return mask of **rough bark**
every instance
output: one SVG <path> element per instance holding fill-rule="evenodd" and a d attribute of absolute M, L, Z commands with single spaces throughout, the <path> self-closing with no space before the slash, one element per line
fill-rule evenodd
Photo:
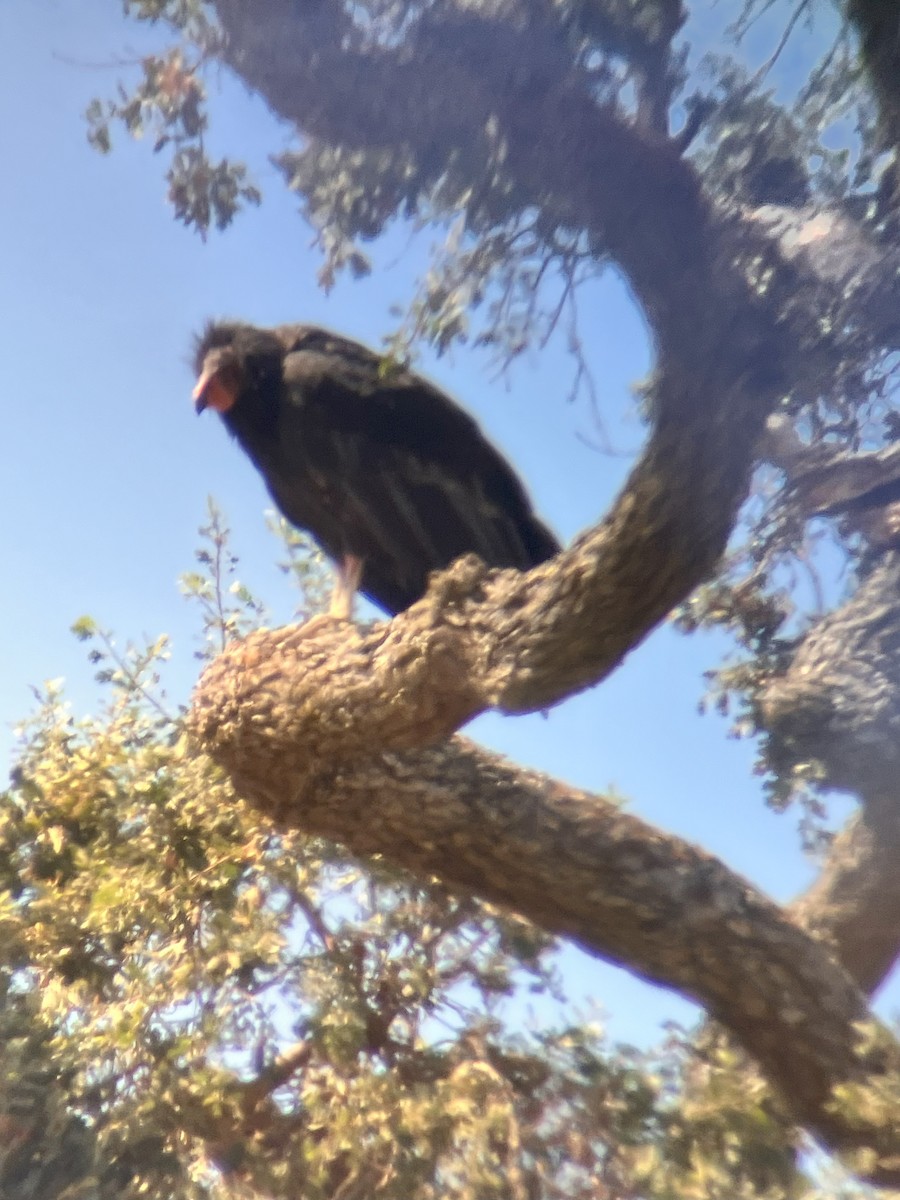
<path fill-rule="evenodd" d="M 770 737 L 769 755 L 778 766 L 811 759 L 821 762 L 829 786 L 858 792 L 865 804 L 871 797 L 873 803 L 895 794 L 900 765 L 900 618 L 897 601 L 900 584 L 900 556 L 890 551 L 843 605 L 814 626 L 797 651 L 787 673 L 773 682 L 761 698 L 760 705 Z"/>
<path fill-rule="evenodd" d="M 735 1035 L 782 1090 L 795 1117 L 838 1150 L 869 1143 L 893 1153 L 892 1131 L 866 1129 L 827 1110 L 831 1087 L 865 1073 L 855 1057 L 855 1023 L 865 1017 L 865 1002 L 825 949 L 715 860 L 583 794 L 513 768 L 459 742 L 427 748 L 487 704 L 530 707 L 551 703 L 572 686 L 608 673 L 641 636 L 650 614 L 633 599 L 653 592 L 654 569 L 663 561 L 653 520 L 634 517 L 641 500 L 627 488 L 619 503 L 651 539 L 619 557 L 616 515 L 553 563 L 528 574 L 486 573 L 469 559 L 439 578 L 426 599 L 393 622 L 363 630 L 335 623 L 255 635 L 221 657 L 203 677 L 191 721 L 200 743 L 228 770 L 241 793 L 283 822 L 342 841 L 360 854 L 378 853 L 413 871 L 434 875 L 516 909 L 550 930 L 570 935 L 596 952 L 696 999 Z M 856 941 L 865 910 L 841 907 L 841 898 L 866 875 L 850 876 L 846 862 L 826 890 L 807 898 L 799 915 L 838 941 L 841 955 L 866 986 L 885 965 L 897 939 L 889 920 Z M 669 565 L 680 587 L 688 587 L 695 561 Z M 870 602 L 862 599 L 860 638 L 866 645 Z M 872 1176 L 886 1183 L 899 1179 L 884 1162 Z M 642 584 L 630 574 L 641 563 L 649 574 Z M 890 914 L 896 889 L 886 890 L 885 911 Z M 891 858 L 881 854 L 882 878 Z M 698 480 L 690 470 L 678 479 Z"/>
<path fill-rule="evenodd" d="M 799 919 L 832 941 L 843 964 L 868 993 L 878 987 L 896 961 L 900 926 L 900 794 L 900 607 L 900 555 L 890 551 L 863 581 L 846 603 L 814 627 L 799 648 L 787 673 L 770 686 L 761 701 L 772 757 L 787 766 L 795 762 L 816 760 L 829 785 L 857 792 L 863 807 L 833 843 L 820 877 L 794 908 Z"/>
<path fill-rule="evenodd" d="M 881 985 L 897 960 L 900 922 L 900 799 L 895 790 L 855 815 L 835 839 L 823 869 L 813 885 L 791 908 L 792 915 L 823 940 L 830 942 L 836 956 L 866 994 L 871 994 Z"/>
<path fill-rule="evenodd" d="M 675 837 L 667 836 L 602 800 L 509 764 L 459 738 L 426 748 L 383 750 L 383 721 L 368 744 L 350 734 L 353 754 L 339 754 L 343 729 L 356 727 L 351 679 L 367 674 L 357 644 L 343 650 L 328 628 L 303 637 L 302 629 L 259 634 L 226 652 L 207 670 L 196 694 L 191 721 L 195 736 L 229 773 L 242 794 L 280 822 L 341 841 L 358 854 L 378 854 L 421 875 L 437 874 L 447 882 L 503 904 L 652 980 L 694 998 L 738 1038 L 782 1092 L 795 1118 L 838 1151 L 874 1145 L 884 1156 L 871 1175 L 881 1182 L 900 1182 L 900 1173 L 887 1160 L 900 1149 L 895 1131 L 871 1127 L 828 1110 L 833 1085 L 877 1075 L 900 1060 L 859 1062 L 855 1024 L 868 1016 L 864 998 L 827 950 L 754 889 L 710 856 Z M 324 652 L 332 656 L 345 707 L 318 706 L 321 692 L 314 661 Z"/>

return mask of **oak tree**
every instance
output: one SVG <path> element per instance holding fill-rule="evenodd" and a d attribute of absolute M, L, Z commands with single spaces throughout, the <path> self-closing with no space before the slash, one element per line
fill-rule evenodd
<path fill-rule="evenodd" d="M 435 578 L 425 599 L 387 623 L 246 630 L 202 579 L 193 584 L 224 644 L 204 669 L 180 739 L 146 698 L 157 650 L 112 664 L 113 707 L 99 724 L 72 731 L 50 696 L 23 755 L 10 814 L 10 943 L 22 947 L 8 985 L 26 996 L 37 977 L 54 1048 L 35 1043 L 82 1104 L 81 1136 L 99 1130 L 132 1187 L 139 1178 L 175 1192 L 329 1196 L 811 1196 L 801 1130 L 875 1186 L 900 1186 L 900 1045 L 868 1007 L 900 946 L 898 771 L 900 468 L 893 398 L 900 331 L 897 35 L 891 4 L 849 0 L 837 21 L 824 1 L 785 3 L 775 56 L 815 18 L 834 27 L 819 61 L 785 104 L 768 87 L 769 63 L 742 62 L 740 37 L 769 3 L 747 0 L 730 31 L 732 43 L 697 70 L 686 43 L 702 4 L 620 0 L 307 0 L 128 0 L 126 11 L 171 31 L 172 49 L 144 59 L 134 88 L 90 108 L 91 139 L 106 150 L 120 121 L 168 154 L 169 194 L 177 216 L 204 234 L 261 197 L 241 162 L 207 157 L 208 82 L 220 66 L 234 72 L 297 136 L 275 159 L 324 249 L 323 280 L 369 268 L 364 247 L 398 217 L 448 230 L 447 242 L 407 312 L 405 335 L 486 342 L 508 356 L 539 340 L 589 275 L 612 264 L 625 277 L 652 330 L 656 366 L 643 394 L 647 439 L 613 508 L 554 560 L 526 574 L 490 571 L 470 557 Z M 456 733 L 475 713 L 540 711 L 603 679 L 674 609 L 684 629 L 724 626 L 742 650 L 713 683 L 757 745 L 773 805 L 802 804 L 812 819 L 834 788 L 857 797 L 856 813 L 824 849 L 819 879 L 791 907 L 781 909 L 715 858 L 594 796 L 501 760 Z M 711 1023 L 652 1063 L 607 1051 L 580 1025 L 521 1042 L 498 1029 L 489 998 L 523 971 L 544 988 L 546 936 L 558 935 L 700 1003 Z M 794 572 L 817 568 L 824 536 L 850 566 L 853 585 L 830 607 L 805 603 Z M 291 1010 L 292 1042 L 263 1001 L 268 988 Z M 40 915 L 63 896 L 72 918 L 68 929 Z M 211 577 L 221 575 L 222 536 L 212 524 Z M 324 916 L 319 897 L 338 887 L 346 904 Z M 447 1044 L 430 1022 L 458 1013 Z"/>

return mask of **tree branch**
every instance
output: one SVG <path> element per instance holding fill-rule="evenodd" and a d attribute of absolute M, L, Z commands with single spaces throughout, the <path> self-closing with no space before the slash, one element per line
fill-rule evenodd
<path fill-rule="evenodd" d="M 900 609 L 896 603 L 900 588 L 900 555 L 889 551 L 844 604 L 813 627 L 798 649 L 787 672 L 773 681 L 759 699 L 761 713 L 769 738 L 769 758 L 777 769 L 812 760 L 822 764 L 822 778 L 829 787 L 860 793 L 864 803 L 881 801 L 896 794 L 896 782 L 900 774 Z"/>
<path fill-rule="evenodd" d="M 858 1062 L 855 1025 L 866 1016 L 865 1002 L 825 948 L 715 860 L 585 795 L 509 766 L 460 742 L 429 749 L 470 716 L 491 704 L 513 711 L 546 705 L 608 673 L 715 556 L 722 510 L 736 503 L 734 474 L 710 469 L 717 424 L 710 437 L 676 438 L 664 463 L 665 427 L 658 432 L 608 520 L 557 559 L 527 574 L 488 572 L 473 558 L 462 560 L 436 578 L 426 598 L 390 623 L 359 629 L 339 623 L 261 632 L 231 647 L 206 670 L 190 714 L 193 736 L 228 771 L 241 794 L 285 823 L 344 842 L 358 854 L 378 853 L 415 872 L 431 874 L 513 908 L 632 970 L 696 998 L 736 1036 L 785 1094 L 794 1116 L 839 1151 L 866 1144 L 890 1157 L 896 1132 L 843 1118 L 827 1108 L 832 1088 L 885 1065 Z M 900 1174 L 884 1162 L 871 1175 L 881 1182 L 900 1182 Z M 724 445 L 723 462 L 735 462 Z"/>
<path fill-rule="evenodd" d="M 316 704 L 318 684 L 305 691 L 296 631 L 253 636 L 208 667 L 195 698 L 191 721 L 194 734 L 229 773 L 242 795 L 282 823 L 343 842 L 356 854 L 378 854 L 420 875 L 436 874 L 452 884 L 519 911 L 548 930 L 569 936 L 593 952 L 699 1001 L 738 1038 L 782 1090 L 795 1117 L 837 1150 L 873 1145 L 885 1153 L 898 1150 L 894 1133 L 845 1119 L 827 1108 L 833 1086 L 884 1070 L 886 1064 L 857 1058 L 855 1024 L 868 1016 L 864 1000 L 824 946 L 806 934 L 758 892 L 710 856 L 675 837 L 667 836 L 600 799 L 512 765 L 459 738 L 431 748 L 380 753 L 377 727 L 366 756 L 362 743 L 354 760 L 329 754 L 327 732 L 297 718 L 297 708 Z M 881 1165 L 872 1176 L 883 1182 L 900 1182 L 900 1173 Z M 346 659 L 336 669 L 347 678 Z"/>
<path fill-rule="evenodd" d="M 900 775 L 900 608 L 900 554 L 888 552 L 843 606 L 816 625 L 799 648 L 787 673 L 770 685 L 760 704 L 769 738 L 769 753 L 775 762 L 817 761 L 821 766 L 824 785 L 859 793 L 863 807 L 834 841 L 820 877 L 792 909 L 797 919 L 831 942 L 839 959 L 867 993 L 875 990 L 893 966 L 900 946 L 900 805 L 896 783 Z"/>
<path fill-rule="evenodd" d="M 835 955 L 865 993 L 871 995 L 882 983 L 896 962 L 900 945 L 900 871 L 896 868 L 900 857 L 900 805 L 895 791 L 880 802 L 868 805 L 851 819 L 834 841 L 822 871 L 814 883 L 790 910 L 795 919 L 833 947 Z"/>
<path fill-rule="evenodd" d="M 454 152 L 461 151 L 483 190 L 502 176 L 504 213 L 538 209 L 546 219 L 583 231 L 617 260 L 647 312 L 662 352 L 696 366 L 727 345 L 757 350 L 755 321 L 743 320 L 756 306 L 732 262 L 733 246 L 724 248 L 696 176 L 673 142 L 642 133 L 619 116 L 613 106 L 594 99 L 590 77 L 579 67 L 559 25 L 533 12 L 490 18 L 471 9 L 450 14 L 429 8 L 408 26 L 401 46 L 374 45 L 349 31 L 342 5 L 327 0 L 299 6 L 290 0 L 269 0 L 264 21 L 239 0 L 215 0 L 214 8 L 226 38 L 221 57 L 280 116 L 314 139 L 351 149 L 405 148 L 437 178 Z M 776 323 L 756 314 L 771 336 Z M 757 352 L 751 363 L 769 362 Z M 719 316 L 711 327 L 709 309 Z"/>

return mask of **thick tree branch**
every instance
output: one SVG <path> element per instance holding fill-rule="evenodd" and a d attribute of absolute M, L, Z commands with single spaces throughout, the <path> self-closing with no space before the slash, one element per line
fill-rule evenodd
<path fill-rule="evenodd" d="M 774 682 L 761 699 L 761 709 L 769 735 L 769 754 L 787 769 L 794 762 L 818 761 L 825 785 L 857 791 L 864 806 L 833 843 L 821 877 L 793 908 L 797 918 L 831 941 L 839 958 L 866 992 L 874 991 L 894 965 L 900 945 L 900 799 L 896 783 L 900 776 L 900 694 L 900 556 L 891 551 L 861 583 L 847 603 L 816 625 L 799 648 L 787 674 Z M 865 478 L 870 459 L 864 456 L 858 477 Z M 886 451 L 888 466 L 895 456 Z"/>
<path fill-rule="evenodd" d="M 749 885 L 703 851 L 653 829 L 602 800 L 517 768 L 459 738 L 431 748 L 384 753 L 377 751 L 378 728 L 368 757 L 361 742 L 354 760 L 332 757 L 326 735 L 297 714 L 297 704 L 315 704 L 317 682 L 304 696 L 297 665 L 307 660 L 293 632 L 278 635 L 255 635 L 220 658 L 206 672 L 195 699 L 191 725 L 202 744 L 228 770 L 242 795 L 284 824 L 341 841 L 358 854 L 378 854 L 420 875 L 437 874 L 448 882 L 519 911 L 547 929 L 572 937 L 598 954 L 695 999 L 732 1031 L 782 1090 L 795 1117 L 839 1151 L 872 1144 L 886 1155 L 897 1151 L 894 1132 L 855 1124 L 827 1108 L 832 1086 L 884 1069 L 884 1064 L 857 1060 L 855 1024 L 868 1016 L 864 1000 L 828 952 Z M 900 1172 L 881 1164 L 872 1177 L 900 1183 Z M 339 675 L 350 672 L 346 659 L 336 665 Z"/>
<path fill-rule="evenodd" d="M 663 426 L 609 519 L 554 562 L 525 575 L 485 572 L 475 560 L 463 560 L 438 578 L 425 599 L 393 621 L 363 630 L 336 623 L 261 633 L 229 649 L 205 674 L 195 701 L 191 725 L 201 744 L 228 770 L 242 794 L 283 821 L 343 841 L 358 853 L 378 853 L 411 870 L 431 874 L 517 909 L 549 929 L 570 935 L 605 956 L 696 998 L 739 1039 L 785 1093 L 794 1115 L 838 1150 L 869 1144 L 889 1155 L 895 1151 L 892 1130 L 866 1128 L 827 1111 L 832 1086 L 862 1076 L 854 1051 L 854 1024 L 866 1015 L 864 1001 L 825 949 L 715 861 L 586 797 L 456 744 L 424 750 L 485 706 L 539 707 L 608 673 L 679 593 L 693 585 L 713 558 L 720 533 L 714 481 L 728 506 L 735 503 L 735 478 L 706 466 L 715 453 L 703 438 L 675 439 L 665 464 Z M 900 1180 L 884 1162 L 873 1176 L 884 1182 Z M 702 467 L 682 456 L 693 448 Z M 735 464 L 724 445 L 722 462 Z"/>
<path fill-rule="evenodd" d="M 490 17 L 471 9 L 429 8 L 405 29 L 402 44 L 375 45 L 354 30 L 338 0 L 301 5 L 279 0 L 267 4 L 265 20 L 238 0 L 215 0 L 214 6 L 226 38 L 220 56 L 283 118 L 317 141 L 345 149 L 407 154 L 435 182 L 450 161 L 463 160 L 474 192 L 483 197 L 498 184 L 504 220 L 515 211 L 539 211 L 545 221 L 584 232 L 599 257 L 609 253 L 628 278 L 651 323 L 663 357 L 679 358 L 686 371 L 706 363 L 726 348 L 757 373 L 768 363 L 787 394 L 802 379 L 802 394 L 813 397 L 823 381 L 831 384 L 842 353 L 822 329 L 822 311 L 831 309 L 835 329 L 856 323 L 874 344 L 898 345 L 896 270 L 863 228 L 841 211 L 789 210 L 770 205 L 725 223 L 714 219 L 692 166 L 681 157 L 678 146 L 596 98 L 593 85 L 556 21 L 537 6 L 505 9 Z M 684 15 L 674 2 L 646 13 L 655 53 L 664 54 Z M 769 276 L 765 307 L 781 321 L 761 316 L 736 265 L 743 254 L 747 271 Z M 613 53 L 625 53 L 640 71 L 646 62 L 642 48 L 622 45 L 615 29 L 604 25 L 593 32 Z"/>
<path fill-rule="evenodd" d="M 812 886 L 790 909 L 795 919 L 832 945 L 835 955 L 865 993 L 871 995 L 883 982 L 895 964 L 900 946 L 900 799 L 894 789 L 891 794 L 869 804 L 852 818 L 834 841 L 822 871 Z"/>
<path fill-rule="evenodd" d="M 822 763 L 823 777 L 828 786 L 860 793 L 864 803 L 895 795 L 900 769 L 900 615 L 896 599 L 900 591 L 900 555 L 889 551 L 875 569 L 861 582 L 847 603 L 814 626 L 797 651 L 787 673 L 774 681 L 758 701 L 769 737 L 769 757 L 777 769 L 812 760 Z"/>
<path fill-rule="evenodd" d="M 225 35 L 223 58 L 274 112 L 314 139 L 351 149 L 408 148 L 420 163 L 459 149 L 473 165 L 473 176 L 488 184 L 500 174 L 515 186 L 504 188 L 504 205 L 539 210 L 546 218 L 585 232 L 617 260 L 644 306 L 663 351 L 694 366 L 729 345 L 748 357 L 747 368 L 770 360 L 760 356 L 749 296 L 738 273 L 718 270 L 723 248 L 694 172 L 671 142 L 645 136 L 593 97 L 590 79 L 579 69 L 558 25 L 533 13 L 486 17 L 472 9 L 448 14 L 429 9 L 406 29 L 401 46 L 373 46 L 349 31 L 342 4 L 327 1 L 305 5 L 273 0 L 266 7 L 266 20 L 238 0 L 215 0 L 214 7 Z M 719 315 L 710 325 L 709 310 Z"/>
<path fill-rule="evenodd" d="M 846 325 L 865 337 L 872 348 L 896 349 L 900 344 L 900 284 L 897 279 L 900 265 L 894 244 L 885 238 L 878 239 L 864 223 L 836 206 L 824 207 L 815 203 L 802 207 L 788 207 L 769 204 L 743 212 L 744 220 L 771 238 L 783 260 L 791 264 L 797 272 L 798 286 L 796 298 L 804 314 L 801 324 L 812 322 L 826 311 L 839 312 L 838 326 Z M 838 340 L 838 363 L 846 359 L 846 347 Z"/>

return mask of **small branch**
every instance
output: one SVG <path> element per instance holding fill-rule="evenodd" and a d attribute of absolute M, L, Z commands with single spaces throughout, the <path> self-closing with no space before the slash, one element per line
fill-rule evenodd
<path fill-rule="evenodd" d="M 275 1091 L 286 1083 L 298 1071 L 307 1065 L 312 1055 L 311 1046 L 305 1041 L 300 1041 L 287 1049 L 273 1062 L 251 1081 L 238 1085 L 242 1110 L 247 1120 L 252 1120 L 255 1109 Z"/>
<path fill-rule="evenodd" d="M 760 83 L 776 63 L 785 49 L 792 34 L 801 17 L 810 7 L 810 0 L 800 0 L 791 16 L 773 53 L 760 67 L 755 74 L 754 83 Z"/>
<path fill-rule="evenodd" d="M 138 693 L 157 713 L 166 725 L 174 725 L 176 718 L 146 685 L 143 680 L 144 672 L 149 664 L 154 661 L 155 655 L 143 653 L 134 667 L 129 661 L 127 655 L 118 651 L 110 634 L 100 629 L 98 635 L 107 654 L 124 679 L 128 691 Z"/>

